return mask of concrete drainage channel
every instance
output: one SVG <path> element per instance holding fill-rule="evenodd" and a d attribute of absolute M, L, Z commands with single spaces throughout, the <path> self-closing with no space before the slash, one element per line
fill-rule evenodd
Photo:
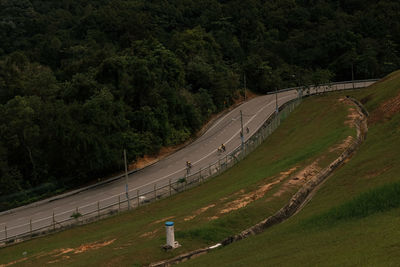
<path fill-rule="evenodd" d="M 346 160 L 351 157 L 365 139 L 368 131 L 367 122 L 368 113 L 361 103 L 355 99 L 346 97 L 356 105 L 359 117 L 355 122 L 355 126 L 357 131 L 357 136 L 355 141 L 336 159 L 327 167 L 321 171 L 302 186 L 293 196 L 286 205 L 273 215 L 236 235 L 228 237 L 219 243 L 209 247 L 196 250 L 180 255 L 174 258 L 150 264 L 149 267 L 160 267 L 169 266 L 183 262 L 195 257 L 205 254 L 216 248 L 223 247 L 252 235 L 255 235 L 261 233 L 270 227 L 286 220 L 300 211 L 311 198 L 312 194 L 317 190 L 319 185 L 327 179 L 336 169 L 344 164 Z"/>

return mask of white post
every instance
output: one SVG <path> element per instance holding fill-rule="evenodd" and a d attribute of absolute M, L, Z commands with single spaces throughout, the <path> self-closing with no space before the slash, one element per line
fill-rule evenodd
<path fill-rule="evenodd" d="M 165 223 L 166 229 L 166 245 L 172 248 L 175 248 L 176 246 L 174 234 L 174 222 L 173 222 L 170 221 Z"/>

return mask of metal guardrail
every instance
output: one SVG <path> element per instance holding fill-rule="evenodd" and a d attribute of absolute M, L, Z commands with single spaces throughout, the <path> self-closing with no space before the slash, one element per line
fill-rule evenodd
<path fill-rule="evenodd" d="M 361 81 L 334 83 L 312 87 L 310 91 L 304 95 L 300 93 L 298 98 L 287 102 L 280 107 L 278 114 L 274 113 L 264 122 L 244 144 L 237 147 L 232 151 L 219 158 L 218 161 L 202 168 L 194 174 L 188 174 L 174 182 L 169 179 L 168 184 L 158 187 L 155 182 L 153 189 L 145 192 L 140 192 L 140 190 L 130 190 L 129 194 L 130 208 L 136 208 L 159 199 L 167 197 L 193 187 L 204 182 L 209 179 L 218 175 L 235 165 L 255 149 L 280 125 L 281 121 L 287 117 L 301 102 L 301 96 L 305 96 L 319 93 L 350 89 L 363 88 L 368 86 L 378 80 L 363 80 Z M 124 192 L 118 195 L 110 197 L 99 201 L 62 212 L 37 220 L 30 220 L 26 224 L 8 227 L 5 223 L 0 231 L 0 245 L 26 240 L 39 235 L 66 228 L 73 225 L 82 224 L 112 215 L 128 209 L 128 199 Z M 296 90 L 303 87 L 296 87 L 294 88 L 286 88 L 277 92 L 283 92 L 291 90 Z M 353 87 L 354 83 L 358 87 Z"/>

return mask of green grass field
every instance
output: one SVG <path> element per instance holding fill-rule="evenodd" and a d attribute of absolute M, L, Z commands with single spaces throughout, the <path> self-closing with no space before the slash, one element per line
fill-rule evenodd
<path fill-rule="evenodd" d="M 400 139 L 400 72 L 395 72 L 387 77 L 381 82 L 365 90 L 345 92 L 361 101 L 370 113 L 368 138 L 349 162 L 331 176 L 300 213 L 283 223 L 270 228 L 261 234 L 233 244 L 183 264 L 193 266 L 316 266 L 399 266 L 400 259 Z"/>
<path fill-rule="evenodd" d="M 56 266 L 125 266 L 140 265 L 164 259 L 218 242 L 230 235 L 240 232 L 272 214 L 282 207 L 299 188 L 302 183 L 289 183 L 295 174 L 318 159 L 319 168 L 324 167 L 341 153 L 340 149 L 331 150 L 349 136 L 355 136 L 355 130 L 344 123 L 347 119 L 349 106 L 339 100 L 339 93 L 325 96 L 318 96 L 306 99 L 258 149 L 241 162 L 223 174 L 193 189 L 129 212 L 94 223 L 0 249 L 0 265 L 14 262 L 19 266 L 42 266 L 48 264 Z M 289 255 L 294 252 L 282 251 L 283 241 L 292 244 L 285 236 L 290 233 L 301 237 L 301 232 L 308 231 L 307 236 L 319 233 L 315 228 L 303 229 L 305 226 L 291 226 L 296 219 L 304 216 L 302 212 L 288 222 L 270 229 L 264 234 L 229 246 L 207 256 L 188 262 L 188 264 L 205 264 L 214 266 L 218 263 L 228 265 L 234 264 L 247 265 L 246 261 L 256 265 L 264 264 L 263 257 L 270 257 L 279 263 L 280 254 Z M 349 192 L 345 192 L 353 181 L 344 179 L 337 185 L 331 183 L 339 179 L 330 179 L 311 203 L 304 209 L 305 219 L 312 214 L 317 214 L 346 200 L 370 187 L 356 188 Z M 165 234 L 164 223 L 167 219 L 175 222 L 176 238 L 183 246 L 173 251 L 165 252 L 160 248 L 165 242 Z M 276 238 L 281 249 L 273 248 L 271 237 Z M 301 246 L 293 244 L 298 251 L 298 257 L 308 258 L 301 253 Z M 326 207 L 323 202 L 328 202 L 332 205 Z M 269 233 L 268 241 L 262 238 Z M 346 193 L 347 197 L 337 196 Z M 334 190 L 325 188 L 334 186 Z M 340 176 L 346 169 L 342 168 Z M 375 182 L 370 185 L 379 184 Z M 363 145 L 362 150 L 367 146 Z"/>

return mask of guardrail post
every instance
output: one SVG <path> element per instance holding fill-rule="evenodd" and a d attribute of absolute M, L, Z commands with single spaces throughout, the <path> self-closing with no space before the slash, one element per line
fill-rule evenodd
<path fill-rule="evenodd" d="M 98 200 L 97 205 L 98 217 L 100 214 L 100 205 Z"/>
<path fill-rule="evenodd" d="M 140 203 L 139 198 L 139 188 L 137 191 L 137 205 L 139 208 Z"/>
<path fill-rule="evenodd" d="M 118 195 L 118 212 L 120 212 L 120 195 Z"/>
<path fill-rule="evenodd" d="M 171 183 L 171 179 L 169 179 L 169 196 L 173 195 L 172 194 L 172 188 Z"/>
<path fill-rule="evenodd" d="M 32 220 L 30 217 L 30 233 L 32 236 Z"/>

